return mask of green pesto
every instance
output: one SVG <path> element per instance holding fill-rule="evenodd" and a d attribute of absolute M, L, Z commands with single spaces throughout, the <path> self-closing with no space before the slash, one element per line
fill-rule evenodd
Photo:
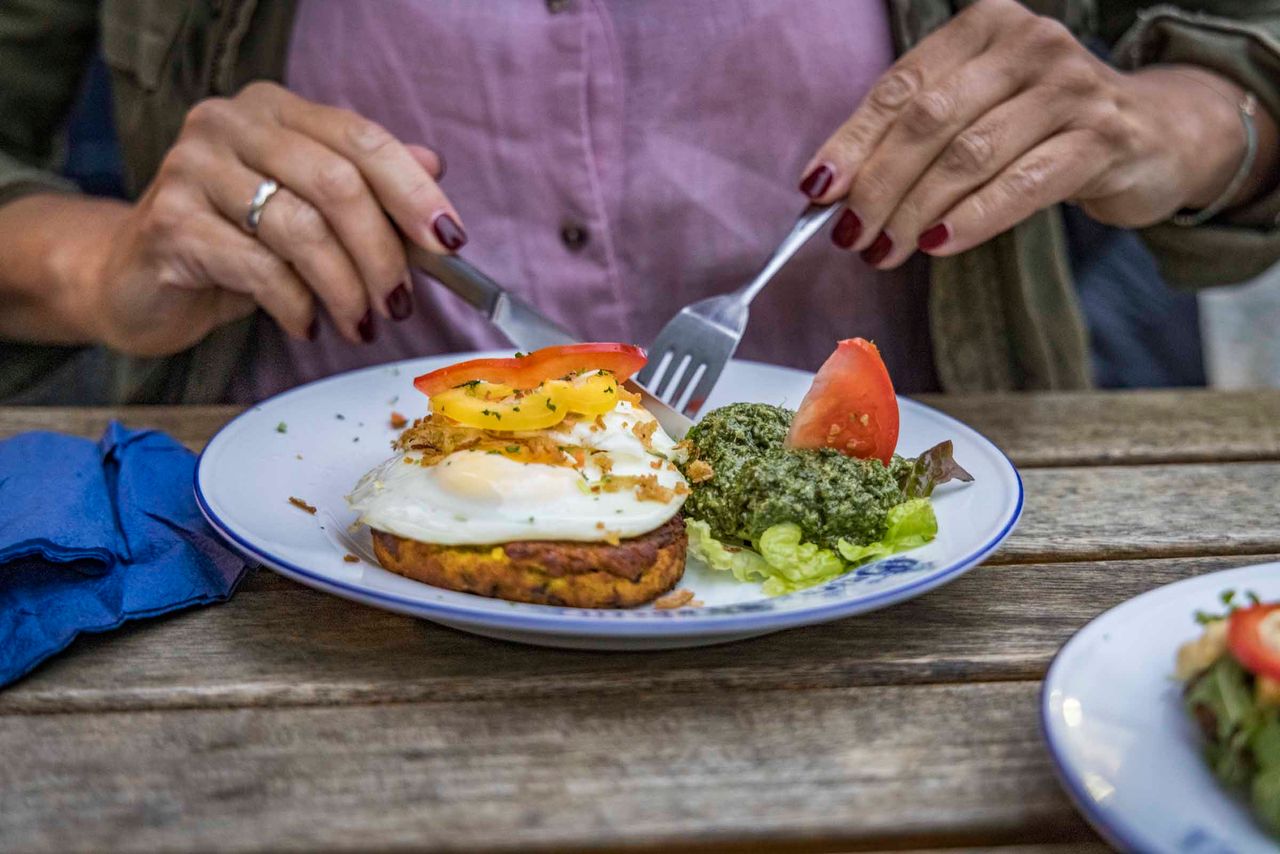
<path fill-rule="evenodd" d="M 786 521 L 800 526 L 804 540 L 833 550 L 840 539 L 861 545 L 880 540 L 884 535 L 888 510 L 903 500 L 895 474 L 877 460 L 857 460 L 831 449 L 793 450 L 782 447 L 793 415 L 792 411 L 764 404 L 736 403 L 714 411 L 691 429 L 687 437 L 691 447 L 690 460 L 704 460 L 714 470 L 711 479 L 694 485 L 683 509 L 687 516 L 707 522 L 717 540 L 753 542 L 769 527 Z"/>

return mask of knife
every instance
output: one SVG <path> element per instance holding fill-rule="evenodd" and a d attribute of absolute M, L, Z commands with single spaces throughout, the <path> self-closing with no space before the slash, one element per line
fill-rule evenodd
<path fill-rule="evenodd" d="M 440 283 L 484 314 L 518 349 L 528 351 L 564 344 L 579 343 L 579 339 L 503 287 L 476 267 L 457 255 L 439 255 L 412 244 L 406 246 L 409 263 Z M 693 422 L 631 380 L 627 380 L 623 385 L 631 391 L 640 394 L 644 408 L 654 415 L 665 432 L 675 440 L 683 439 Z"/>

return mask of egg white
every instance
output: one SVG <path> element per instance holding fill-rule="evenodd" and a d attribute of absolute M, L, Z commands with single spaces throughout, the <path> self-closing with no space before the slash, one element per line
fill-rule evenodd
<path fill-rule="evenodd" d="M 603 454 L 612 462 L 609 475 L 656 475 L 660 485 L 672 489 L 686 481 L 666 460 L 678 457 L 674 441 L 657 425 L 647 448 L 632 429 L 638 423 L 657 422 L 645 409 L 623 401 L 601 418 L 603 428 L 589 420 L 536 432 L 559 444 L 578 446 L 594 452 L 583 469 L 517 461 L 499 454 L 467 450 L 454 452 L 431 466 L 418 465 L 417 454 L 401 452 L 364 476 L 348 498 L 362 524 L 406 538 L 443 545 L 483 545 L 522 540 L 563 540 L 589 542 L 640 536 L 661 526 L 679 511 L 685 495 L 674 495 L 669 501 L 639 500 L 634 488 L 594 492 L 589 487 L 600 484 L 606 474 L 595 461 Z"/>

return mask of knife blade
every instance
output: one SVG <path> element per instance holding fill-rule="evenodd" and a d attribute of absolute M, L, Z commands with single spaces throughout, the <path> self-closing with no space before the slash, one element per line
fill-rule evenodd
<path fill-rule="evenodd" d="M 503 288 L 497 282 L 457 255 L 438 255 L 415 245 L 407 249 L 410 263 L 438 281 L 451 291 L 479 310 L 520 350 L 531 351 L 545 347 L 578 342 L 576 337 Z"/>
<path fill-rule="evenodd" d="M 531 351 L 545 347 L 581 342 L 578 338 L 508 291 L 473 265 L 456 255 L 438 255 L 415 245 L 406 245 L 410 264 L 437 281 L 481 312 L 520 350 Z M 660 400 L 632 380 L 626 380 L 624 386 L 641 397 L 644 408 L 654 415 L 665 432 L 674 439 L 682 440 L 694 422 Z"/>

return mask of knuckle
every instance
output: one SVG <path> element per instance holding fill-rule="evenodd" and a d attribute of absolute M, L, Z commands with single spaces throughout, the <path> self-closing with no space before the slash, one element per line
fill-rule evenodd
<path fill-rule="evenodd" d="M 254 283 L 257 290 L 271 286 L 287 276 L 288 269 L 284 261 L 264 247 L 256 247 L 244 254 L 242 261 L 247 280 Z"/>
<path fill-rule="evenodd" d="M 237 93 L 236 97 L 243 100 L 257 102 L 273 99 L 281 92 L 286 91 L 279 85 L 270 81 L 258 80 L 247 84 Z"/>
<path fill-rule="evenodd" d="M 1045 16 L 1034 16 L 1025 24 L 1024 37 L 1029 47 L 1037 54 L 1054 56 L 1075 49 L 1078 44 L 1069 29 L 1058 20 Z"/>
<path fill-rule="evenodd" d="M 188 198 L 185 192 L 173 186 L 161 186 L 154 192 L 146 216 L 143 221 L 143 232 L 152 241 L 165 242 L 181 234 L 189 222 L 192 213 Z"/>
<path fill-rule="evenodd" d="M 833 136 L 831 140 L 831 147 L 833 151 L 832 159 L 838 162 L 853 162 L 866 152 L 870 150 L 875 141 L 875 135 L 865 122 L 855 119 L 842 125 Z"/>
<path fill-rule="evenodd" d="M 209 131 L 219 127 L 223 124 L 231 110 L 230 102 L 226 98 L 212 97 L 200 101 L 193 105 L 184 118 L 182 129 L 182 134 L 200 133 Z"/>
<path fill-rule="evenodd" d="M 328 225 L 322 214 L 311 205 L 299 199 L 287 207 L 283 227 L 285 239 L 292 243 L 314 244 L 327 242 L 330 234 Z"/>
<path fill-rule="evenodd" d="M 388 130 L 378 123 L 351 113 L 348 120 L 345 124 L 345 131 L 348 139 L 354 148 L 358 151 L 365 154 L 375 154 L 386 149 L 396 142 L 395 138 Z"/>
<path fill-rule="evenodd" d="M 980 174 L 987 169 L 994 156 L 994 145 L 989 131 L 971 127 L 954 138 L 945 148 L 940 161 L 941 167 L 952 174 Z"/>
<path fill-rule="evenodd" d="M 1004 195 L 1011 198 L 1019 198 L 1032 197 L 1039 195 L 1047 183 L 1048 165 L 1043 160 L 1033 159 L 1018 165 L 1010 170 L 1003 178 L 1000 183 L 1001 189 Z"/>
<path fill-rule="evenodd" d="M 186 177 L 195 172 L 203 159 L 196 146 L 187 141 L 180 140 L 167 152 L 158 169 L 156 175 L 158 180 L 165 181 Z"/>
<path fill-rule="evenodd" d="M 442 196 L 434 182 L 427 179 L 419 179 L 404 190 L 404 197 L 407 204 L 416 216 L 424 219 L 430 216 L 439 209 L 443 201 Z"/>
<path fill-rule="evenodd" d="M 879 208 L 890 195 L 892 189 L 889 182 L 879 170 L 873 168 L 861 170 L 856 177 L 850 193 L 851 206 L 861 213 L 868 214 L 871 210 Z"/>
<path fill-rule="evenodd" d="M 1081 97 L 1092 95 L 1099 88 L 1101 80 L 1096 68 L 1085 56 L 1074 56 L 1057 63 L 1051 75 L 1045 81 L 1055 88 L 1072 96 Z"/>
<path fill-rule="evenodd" d="M 901 120 L 905 129 L 916 137 L 928 137 L 936 134 L 947 127 L 953 120 L 957 110 L 954 99 L 947 93 L 937 90 L 922 93 L 911 101 L 903 113 Z"/>
<path fill-rule="evenodd" d="M 910 101 L 921 90 L 922 78 L 918 70 L 909 66 L 901 66 L 892 69 L 876 82 L 868 97 L 870 103 L 880 109 L 892 112 L 897 111 Z"/>
<path fill-rule="evenodd" d="M 343 203 L 351 201 L 361 194 L 365 187 L 363 178 L 357 168 L 347 160 L 336 158 L 326 158 L 316 169 L 315 178 L 317 192 L 324 201 L 332 203 Z"/>

